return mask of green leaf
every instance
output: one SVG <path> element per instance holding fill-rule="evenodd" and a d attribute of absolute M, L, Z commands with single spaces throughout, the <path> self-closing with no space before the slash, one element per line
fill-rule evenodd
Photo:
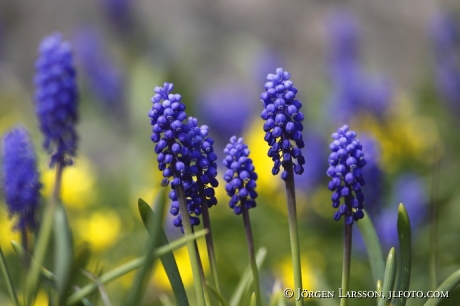
<path fill-rule="evenodd" d="M 16 306 L 20 305 L 12 282 L 11 279 L 7 264 L 3 253 L 1 247 L 0 248 L 0 269 L 2 273 L 6 286 L 6 288 L 11 299 L 14 305 Z"/>
<path fill-rule="evenodd" d="M 383 285 L 382 291 L 385 297 L 386 298 L 381 298 L 378 305 L 381 306 L 385 306 L 390 299 L 390 292 L 391 290 L 392 292 L 395 281 L 396 275 L 396 264 L 395 251 L 394 247 L 392 247 L 388 254 L 385 271 L 385 275 Z"/>
<path fill-rule="evenodd" d="M 250 302 L 250 306 L 257 306 L 257 302 L 255 292 L 253 292 L 251 296 Z"/>
<path fill-rule="evenodd" d="M 166 204 L 166 193 L 165 188 L 162 188 L 156 198 L 154 205 L 157 211 L 151 224 L 149 224 L 149 231 L 150 235 L 147 241 L 146 256 L 143 266 L 137 271 L 133 285 L 128 293 L 128 297 L 126 301 L 125 305 L 139 305 L 145 290 L 145 277 L 151 272 L 153 264 L 156 258 L 154 250 L 160 246 L 159 239 L 162 226 L 162 221 Z"/>
<path fill-rule="evenodd" d="M 143 266 L 145 260 L 144 256 L 133 260 L 106 273 L 99 277 L 99 282 L 102 284 L 106 284 L 130 272 Z M 189 241 L 198 239 L 205 236 L 208 230 L 204 229 L 191 235 L 187 235 L 170 243 L 169 245 L 158 248 L 155 252 L 154 256 L 159 257 L 169 252 L 173 251 L 182 247 Z M 67 305 L 72 305 L 78 302 L 82 299 L 96 290 L 98 289 L 97 284 L 91 283 L 86 285 L 76 292 L 70 296 L 67 302 Z"/>
<path fill-rule="evenodd" d="M 285 302 L 286 298 L 283 296 L 282 291 L 281 285 L 279 281 L 276 281 L 274 285 L 272 290 L 272 294 L 269 301 L 269 306 L 285 306 Z"/>
<path fill-rule="evenodd" d="M 460 269 L 450 275 L 436 290 L 436 291 L 443 292 L 448 292 L 455 288 L 456 286 L 460 284 Z M 423 305 L 426 306 L 434 306 L 441 302 L 442 298 L 431 298 Z"/>
<path fill-rule="evenodd" d="M 170 252 L 160 257 L 163 266 L 170 282 L 172 288 L 174 288 L 173 292 L 176 300 L 176 304 L 180 306 L 188 306 L 189 304 L 185 289 L 181 278 L 175 258 L 173 253 Z M 143 223 L 148 231 L 151 227 L 151 223 L 154 218 L 155 214 L 148 204 L 143 200 L 139 198 L 138 203 L 139 210 Z M 169 243 L 166 235 L 162 228 L 160 229 L 159 240 L 159 245 L 168 245 Z"/>
<path fill-rule="evenodd" d="M 374 281 L 375 284 L 377 281 L 383 279 L 385 267 L 384 265 L 383 252 L 376 231 L 370 218 L 368 213 L 364 210 L 365 217 L 357 222 L 360 231 L 366 246 L 367 251 Z"/>
<path fill-rule="evenodd" d="M 230 300 L 230 306 L 239 306 L 244 293 L 252 283 L 253 279 L 250 264 L 245 270 L 242 275 L 238 284 Z M 257 265 L 259 270 L 266 257 L 267 249 L 263 247 L 257 251 L 256 258 Z"/>
<path fill-rule="evenodd" d="M 229 306 L 228 302 L 225 299 L 218 291 L 215 287 L 208 282 L 206 282 L 206 286 L 213 295 L 213 296 L 217 298 L 221 304 L 221 305 L 225 306 Z"/>
<path fill-rule="evenodd" d="M 71 232 L 69 227 L 65 210 L 61 203 L 58 203 L 54 213 L 54 228 L 55 250 L 54 267 L 56 279 L 56 287 L 58 294 L 58 305 L 60 306 L 65 305 L 65 299 L 70 287 L 70 279 L 72 268 L 74 255 L 73 254 L 73 241 Z"/>
<path fill-rule="evenodd" d="M 403 204 L 400 204 L 398 208 L 398 219 L 397 223 L 399 243 L 400 249 L 400 258 L 398 261 L 399 265 L 398 266 L 397 283 L 395 289 L 397 291 L 408 291 L 410 283 L 411 265 L 411 230 L 409 217 L 405 208 Z M 402 297 L 398 297 L 400 298 L 395 298 L 392 302 L 393 305 L 404 306 L 406 302 L 406 298 Z"/>
<path fill-rule="evenodd" d="M 30 268 L 27 274 L 25 286 L 25 305 L 30 305 L 35 298 L 38 288 L 38 281 L 40 277 L 43 262 L 46 255 L 48 251 L 48 244 L 50 239 L 53 226 L 54 216 L 55 209 L 57 204 L 57 200 L 53 197 L 47 204 L 44 210 L 41 226 L 40 226 L 36 245 L 33 254 L 33 258 L 36 259 L 32 261 Z"/>

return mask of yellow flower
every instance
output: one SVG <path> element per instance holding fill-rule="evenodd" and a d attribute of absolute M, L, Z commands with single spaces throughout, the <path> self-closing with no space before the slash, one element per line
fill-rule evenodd
<path fill-rule="evenodd" d="M 13 230 L 14 224 L 14 220 L 9 219 L 5 209 L 7 204 L 3 203 L 3 205 L 0 205 L 0 245 L 2 249 L 5 254 L 9 253 L 13 251 L 11 244 L 11 240 L 19 241 L 20 237 L 19 232 Z"/>
<path fill-rule="evenodd" d="M 282 259 L 279 265 L 275 269 L 280 277 L 282 284 L 283 288 L 295 288 L 294 283 L 294 275 L 292 265 L 292 259 L 290 256 Z M 318 286 L 317 285 L 317 280 L 315 276 L 315 272 L 312 268 L 311 262 L 307 256 L 303 255 L 301 257 L 302 281 L 302 287 L 310 291 L 311 290 L 316 290 Z"/>
<path fill-rule="evenodd" d="M 177 263 L 180 274 L 185 288 L 192 286 L 194 283 L 193 275 L 188 254 L 187 247 L 183 247 L 173 252 Z M 165 291 L 171 291 L 171 286 L 168 278 L 160 261 L 158 261 L 154 270 L 151 280 L 155 285 Z M 209 265 L 207 260 L 203 260 L 207 257 L 205 242 L 201 238 L 198 242 L 200 252 L 200 256 L 202 260 L 204 273 L 207 274 L 209 270 Z"/>
<path fill-rule="evenodd" d="M 91 214 L 89 218 L 79 219 L 76 222 L 76 227 L 77 236 L 80 240 L 89 242 L 91 245 L 91 249 L 97 251 L 102 251 L 108 248 L 114 244 L 120 232 L 121 222 L 118 215 L 111 211 L 105 212 L 95 212 Z"/>
<path fill-rule="evenodd" d="M 61 198 L 65 206 L 74 209 L 83 208 L 92 203 L 94 196 L 94 181 L 95 183 L 94 167 L 87 159 L 80 157 L 77 158 L 72 166 L 66 167 L 63 173 L 61 191 Z M 42 172 L 42 182 L 44 186 L 42 191 L 47 199 L 51 196 L 55 180 L 55 169 L 47 169 Z"/>

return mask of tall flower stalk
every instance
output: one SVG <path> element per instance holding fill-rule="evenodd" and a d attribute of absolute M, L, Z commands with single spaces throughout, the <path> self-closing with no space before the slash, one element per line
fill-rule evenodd
<path fill-rule="evenodd" d="M 39 56 L 35 64 L 36 72 L 34 80 L 36 86 L 35 99 L 36 114 L 39 120 L 41 130 L 45 138 L 43 146 L 51 155 L 50 167 L 56 166 L 56 178 L 52 197 L 47 206 L 44 213 L 43 223 L 34 252 L 34 260 L 26 282 L 26 304 L 31 302 L 39 276 L 40 266 L 45 256 L 49 239 L 51 234 L 55 209 L 58 204 L 64 166 L 71 165 L 76 154 L 77 142 L 77 136 L 75 125 L 78 119 L 77 111 L 78 101 L 78 92 L 76 82 L 76 76 L 70 44 L 64 41 L 58 32 L 43 39 L 39 48 Z"/>
<path fill-rule="evenodd" d="M 252 160 L 248 157 L 250 153 L 247 146 L 243 142 L 243 138 L 237 139 L 234 135 L 224 150 L 226 157 L 222 163 L 228 168 L 224 175 L 224 180 L 227 182 L 226 187 L 227 194 L 231 197 L 229 205 L 238 216 L 242 213 L 248 246 L 250 262 L 254 283 L 255 296 L 258 305 L 262 305 L 258 272 L 255 255 L 255 250 L 249 214 L 249 209 L 256 207 L 257 192 L 255 191 L 257 176 Z"/>
<path fill-rule="evenodd" d="M 265 138 L 270 147 L 267 155 L 272 158 L 274 165 L 272 169 L 272 174 L 277 175 L 280 171 L 280 167 L 283 166 L 283 171 L 281 177 L 285 182 L 286 190 L 287 204 L 292 259 L 294 274 L 294 280 L 295 288 L 302 288 L 302 284 L 299 241 L 296 211 L 296 205 L 294 173 L 299 175 L 303 173 L 305 161 L 300 149 L 304 148 L 304 142 L 302 138 L 303 125 L 302 124 L 304 117 L 300 109 L 302 106 L 301 102 L 295 99 L 297 91 L 290 80 L 290 74 L 281 68 L 277 68 L 275 74 L 269 74 L 267 77 L 268 82 L 265 83 L 265 90 L 260 97 L 263 103 L 264 109 L 261 114 L 261 118 L 266 121 L 263 127 L 266 133 Z M 303 305 L 302 298 L 296 301 L 296 305 Z M 298 163 L 293 163 L 295 159 Z"/>
<path fill-rule="evenodd" d="M 163 172 L 162 186 L 171 185 L 172 190 L 169 195 L 172 201 L 170 213 L 175 216 L 173 224 L 181 229 L 187 235 L 193 233 L 193 226 L 200 224 L 200 216 L 204 205 L 211 206 L 217 203 L 213 188 L 219 184 L 215 178 L 217 173 L 215 161 L 217 157 L 212 149 L 213 140 L 207 137 L 207 126 L 198 127 L 196 119 L 190 117 L 187 124 L 183 122 L 187 117 L 185 110 L 186 106 L 182 103 L 180 94 L 172 94 L 173 84 L 165 82 L 163 87 L 154 87 L 155 94 L 152 98 L 153 106 L 149 113 L 153 132 L 151 138 L 155 145 L 159 170 Z M 187 246 L 191 263 L 198 305 L 205 305 L 204 291 L 202 286 L 205 280 L 200 274 L 200 260 L 194 241 L 188 241 Z M 200 195 L 200 188 L 205 193 Z M 212 187 L 206 187 L 209 183 Z"/>
<path fill-rule="evenodd" d="M 344 125 L 331 135 L 334 140 L 330 145 L 331 153 L 328 160 L 330 166 L 327 171 L 327 175 L 332 178 L 327 187 L 334 193 L 331 198 L 333 207 L 340 209 L 334 213 L 334 218 L 337 222 L 344 216 L 344 240 L 343 257 L 342 280 L 342 291 L 347 293 L 349 286 L 351 259 L 352 231 L 352 226 L 354 222 L 364 217 L 363 206 L 364 196 L 361 187 L 365 185 L 362 168 L 367 164 L 362 150 L 362 146 L 357 138 L 355 132 L 349 130 L 347 125 Z M 341 306 L 346 306 L 348 301 L 346 295 L 341 300 Z M 343 197 L 343 203 L 340 202 Z"/>

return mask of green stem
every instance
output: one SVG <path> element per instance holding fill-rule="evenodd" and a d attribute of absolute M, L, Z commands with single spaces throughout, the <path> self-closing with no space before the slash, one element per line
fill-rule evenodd
<path fill-rule="evenodd" d="M 242 204 L 242 212 L 245 229 L 248 246 L 250 261 L 253 277 L 256 301 L 258 306 L 262 305 L 261 297 L 259 280 L 258 271 L 257 265 L 255 257 L 254 244 L 251 226 L 250 222 L 249 213 L 246 207 Z"/>
<path fill-rule="evenodd" d="M 25 254 L 28 254 L 29 250 L 28 243 L 28 235 L 26 227 L 25 227 L 21 229 L 21 242 L 22 246 L 25 251 Z M 26 268 L 28 269 L 30 265 L 30 257 L 26 255 L 21 258 Z"/>
<path fill-rule="evenodd" d="M 0 249 L 0 269 L 3 275 L 4 280 L 7 288 L 8 293 L 14 305 L 15 306 L 20 306 L 19 301 L 16 294 L 11 278 L 5 258 L 1 248 Z"/>
<path fill-rule="evenodd" d="M 295 288 L 299 289 L 303 288 L 302 285 L 301 267 L 300 254 L 298 231 L 296 212 L 296 206 L 295 187 L 293 169 L 293 165 L 291 160 L 285 162 L 284 168 L 288 174 L 285 183 L 287 198 L 287 206 L 289 226 L 291 248 L 292 260 L 294 276 L 294 282 Z M 296 301 L 296 305 L 299 306 L 303 305 L 303 299 L 299 299 Z"/>
<path fill-rule="evenodd" d="M 43 262 L 48 248 L 48 244 L 53 226 L 54 212 L 59 199 L 59 195 L 61 186 L 63 170 L 65 166 L 62 162 L 58 162 L 56 167 L 56 177 L 52 197 L 44 211 L 44 215 L 37 241 L 36 247 L 34 251 L 34 261 L 31 262 L 31 266 L 26 280 L 25 291 L 25 305 L 31 305 L 36 293 L 42 262 Z"/>
<path fill-rule="evenodd" d="M 198 257 L 195 247 L 195 243 L 192 241 L 187 242 L 187 247 L 191 263 L 192 271 L 197 298 L 197 304 L 200 306 L 205 306 L 204 294 L 201 281 Z M 182 220 L 185 235 L 192 235 L 192 227 L 190 222 L 184 190 L 182 185 L 180 184 L 175 187 L 175 189 L 179 204 L 179 209 L 182 219 Z"/>
<path fill-rule="evenodd" d="M 212 278 L 213 278 L 216 291 L 221 295 L 221 292 L 219 284 L 216 259 L 214 246 L 213 242 L 212 233 L 210 220 L 209 211 L 206 198 L 204 195 L 204 189 L 202 185 L 200 185 L 200 191 L 202 202 L 202 212 L 203 222 L 204 228 L 208 230 L 208 234 L 205 237 L 207 249 L 208 257 L 210 265 Z"/>
<path fill-rule="evenodd" d="M 437 176 L 439 169 L 435 166 L 437 166 L 436 157 L 436 149 L 435 147 L 433 166 L 434 167 L 432 183 L 431 191 L 430 212 L 430 269 L 431 289 L 434 290 L 437 288 L 437 238 L 438 212 L 436 199 L 436 194 L 438 189 L 437 183 L 439 180 Z"/>
<path fill-rule="evenodd" d="M 345 224 L 344 231 L 344 241 L 343 258 L 342 281 L 342 295 L 346 295 L 343 298 L 342 296 L 340 306 L 346 306 L 348 302 L 347 294 L 349 286 L 351 259 L 352 232 L 352 224 Z"/>

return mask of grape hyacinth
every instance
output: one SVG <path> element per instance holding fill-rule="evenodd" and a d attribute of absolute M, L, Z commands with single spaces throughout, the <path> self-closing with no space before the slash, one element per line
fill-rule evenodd
<path fill-rule="evenodd" d="M 172 202 L 170 212 L 176 217 L 172 223 L 183 230 L 182 217 L 179 212 L 179 203 L 175 187 L 182 183 L 187 201 L 187 208 L 190 214 L 190 221 L 192 225 L 200 225 L 200 220 L 202 199 L 200 195 L 200 187 L 202 187 L 209 208 L 217 203 L 213 187 L 219 186 L 216 177 L 217 173 L 216 156 L 213 150 L 214 139 L 208 137 L 208 126 L 198 127 L 197 119 L 190 117 L 187 123 L 183 122 L 187 117 L 185 112 L 186 106 L 182 103 L 180 94 L 172 94 L 173 83 L 164 83 L 164 87 L 154 87 L 155 94 L 152 99 L 153 106 L 149 113 L 153 132 L 150 140 L 156 143 L 155 151 L 158 155 L 157 159 L 159 170 L 163 172 L 162 186 L 167 186 L 171 182 L 172 190 L 169 195 Z"/>
<path fill-rule="evenodd" d="M 68 165 L 72 163 L 72 157 L 76 156 L 77 140 L 77 134 L 74 126 L 78 119 L 77 110 L 78 95 L 77 90 L 76 77 L 70 45 L 69 43 L 63 41 L 61 35 L 57 33 L 44 38 L 39 48 L 39 57 L 36 62 L 36 71 L 35 80 L 36 90 L 35 95 L 36 109 L 36 113 L 39 119 L 41 129 L 45 137 L 43 145 L 46 150 L 51 153 L 54 152 L 51 158 L 50 167 L 57 163 L 61 163 L 64 165 Z"/>
<path fill-rule="evenodd" d="M 229 205 L 237 215 L 241 214 L 243 205 L 247 210 L 256 206 L 257 191 L 255 191 L 257 176 L 252 160 L 248 157 L 250 152 L 246 144 L 243 143 L 243 138 L 237 139 L 234 135 L 224 150 L 224 153 L 228 155 L 224 158 L 223 163 L 228 169 L 224 175 L 224 179 L 227 183 L 226 188 L 227 193 L 231 198 Z"/>
<path fill-rule="evenodd" d="M 334 191 L 332 198 L 332 206 L 340 209 L 334 213 L 334 218 L 337 222 L 343 215 L 345 219 L 345 223 L 350 225 L 364 217 L 363 206 L 364 196 L 361 187 L 365 185 L 362 168 L 367 164 L 362 150 L 362 146 L 357 138 L 354 131 L 348 130 L 348 126 L 344 125 L 331 135 L 334 140 L 330 145 L 332 152 L 329 156 L 329 167 L 326 174 L 332 178 L 328 185 L 329 190 Z M 344 203 L 340 204 L 342 198 L 344 199 Z"/>
<path fill-rule="evenodd" d="M 33 145 L 26 130 L 21 127 L 9 131 L 4 138 L 3 145 L 3 177 L 5 198 L 9 211 L 9 216 L 19 216 L 15 228 L 16 230 L 34 229 L 36 226 L 35 213 L 39 205 L 40 190 L 42 186 L 39 180 L 39 174 L 37 170 L 36 157 Z"/>
<path fill-rule="evenodd" d="M 272 169 L 272 174 L 275 175 L 279 173 L 281 164 L 284 170 L 281 176 L 283 180 L 287 179 L 288 173 L 287 164 L 296 159 L 298 164 L 294 164 L 294 172 L 297 174 L 302 174 L 304 170 L 303 166 L 305 161 L 300 149 L 304 147 L 304 142 L 302 138 L 302 133 L 303 127 L 302 123 L 304 116 L 300 110 L 302 106 L 301 102 L 295 99 L 297 91 L 290 80 L 290 74 L 281 68 L 277 68 L 275 74 L 269 74 L 265 86 L 266 91 L 261 94 L 260 98 L 263 103 L 264 109 L 261 114 L 261 118 L 266 121 L 263 127 L 266 133 L 265 137 L 265 141 L 269 144 L 270 148 L 267 155 L 272 158 L 274 165 Z"/>

